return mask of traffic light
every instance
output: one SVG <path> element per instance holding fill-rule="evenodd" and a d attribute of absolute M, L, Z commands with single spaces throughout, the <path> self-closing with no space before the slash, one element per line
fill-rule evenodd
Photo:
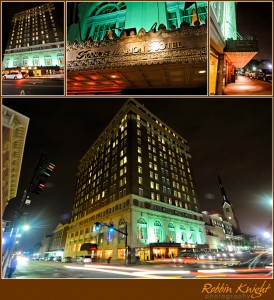
<path fill-rule="evenodd" d="M 47 178 L 51 176 L 52 173 L 55 168 L 56 165 L 54 163 L 47 161 L 44 166 L 43 166 L 41 171 L 41 175 Z"/>
<path fill-rule="evenodd" d="M 109 226 L 109 231 L 110 233 L 114 232 L 114 225 L 113 224 L 109 224 L 108 228 Z"/>
<path fill-rule="evenodd" d="M 101 223 L 97 222 L 95 224 L 95 230 L 98 231 L 100 230 L 100 224 Z"/>
<path fill-rule="evenodd" d="M 33 188 L 33 193 L 40 194 L 43 190 L 45 187 L 45 182 L 41 180 L 39 180 L 36 185 L 34 189 Z"/>

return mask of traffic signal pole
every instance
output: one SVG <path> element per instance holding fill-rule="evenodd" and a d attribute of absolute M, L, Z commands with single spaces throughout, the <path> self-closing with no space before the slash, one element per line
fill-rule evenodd
<path fill-rule="evenodd" d="M 122 232 L 122 231 L 115 228 L 114 228 L 113 224 L 109 224 L 109 225 L 105 223 L 101 222 L 96 222 L 95 225 L 95 230 L 98 231 L 100 229 L 99 226 L 107 226 L 107 227 L 112 229 L 124 235 L 125 235 L 125 265 L 129 264 L 128 263 L 128 250 L 127 239 L 128 235 L 127 228 L 127 223 L 125 223 L 125 232 Z"/>
<path fill-rule="evenodd" d="M 48 158 L 47 158 L 45 153 L 41 153 L 41 154 L 38 161 L 36 165 L 32 176 L 30 180 L 26 189 L 23 194 L 22 200 L 20 205 L 19 210 L 15 211 L 15 212 L 12 223 L 12 227 L 10 235 L 10 242 L 4 254 L 3 252 L 2 265 L 2 278 L 5 278 L 6 274 L 7 268 L 11 259 L 14 248 L 14 246 L 19 229 L 19 222 L 22 216 L 24 211 L 25 205 L 29 205 L 31 201 L 29 198 L 29 194 L 34 191 L 33 190 L 37 184 L 37 182 L 42 174 L 41 173 L 47 164 L 52 165 L 54 166 L 52 170 L 51 171 L 54 169 L 55 165 L 49 162 Z M 49 174 L 46 175 L 50 175 L 46 177 L 48 177 L 51 175 Z"/>

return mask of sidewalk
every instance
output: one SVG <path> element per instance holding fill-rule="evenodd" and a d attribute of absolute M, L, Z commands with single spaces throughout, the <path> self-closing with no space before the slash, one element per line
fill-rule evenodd
<path fill-rule="evenodd" d="M 236 81 L 237 82 L 228 84 L 224 89 L 224 95 L 251 95 L 249 96 L 258 95 L 272 95 L 272 83 L 259 80 L 255 79 L 251 79 L 246 76 L 241 75 L 237 75 L 239 76 L 236 76 Z"/>

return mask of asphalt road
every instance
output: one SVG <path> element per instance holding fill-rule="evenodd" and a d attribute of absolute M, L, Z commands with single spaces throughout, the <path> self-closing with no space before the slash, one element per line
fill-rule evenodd
<path fill-rule="evenodd" d="M 2 80 L 2 96 L 11 95 L 19 95 L 22 90 L 25 92 L 25 96 L 32 95 L 64 95 L 64 78 L 25 78 L 27 79 L 15 80 Z"/>
<path fill-rule="evenodd" d="M 38 261 L 33 260 L 23 263 L 19 263 L 15 275 L 15 279 L 34 278 L 96 278 L 107 279 L 111 278 L 122 279 L 135 279 L 139 278 L 152 279 L 171 279 L 194 278 L 218 278 L 222 275 L 222 278 L 272 278 L 272 268 L 265 268 L 265 264 L 272 262 L 272 254 L 266 254 L 247 257 L 243 258 L 241 265 L 235 266 L 233 260 L 228 261 L 204 262 L 185 264 L 175 264 L 170 262 L 166 263 L 160 262 L 148 262 L 143 264 L 133 265 L 127 265 L 111 263 L 111 264 L 94 263 L 83 265 L 84 264 Z"/>

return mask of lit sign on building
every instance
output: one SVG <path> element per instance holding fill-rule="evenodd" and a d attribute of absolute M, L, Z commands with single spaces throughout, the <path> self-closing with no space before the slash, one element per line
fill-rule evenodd
<path fill-rule="evenodd" d="M 207 28 L 204 24 L 203 26 L 182 28 L 176 31 L 160 30 L 157 32 L 152 32 L 146 33 L 141 29 L 137 35 L 123 37 L 119 39 L 106 40 L 102 41 L 84 41 L 79 44 L 76 42 L 67 46 L 67 65 L 68 71 L 72 71 L 90 69 L 99 69 L 141 65 L 180 63 L 206 63 L 207 59 Z"/>

